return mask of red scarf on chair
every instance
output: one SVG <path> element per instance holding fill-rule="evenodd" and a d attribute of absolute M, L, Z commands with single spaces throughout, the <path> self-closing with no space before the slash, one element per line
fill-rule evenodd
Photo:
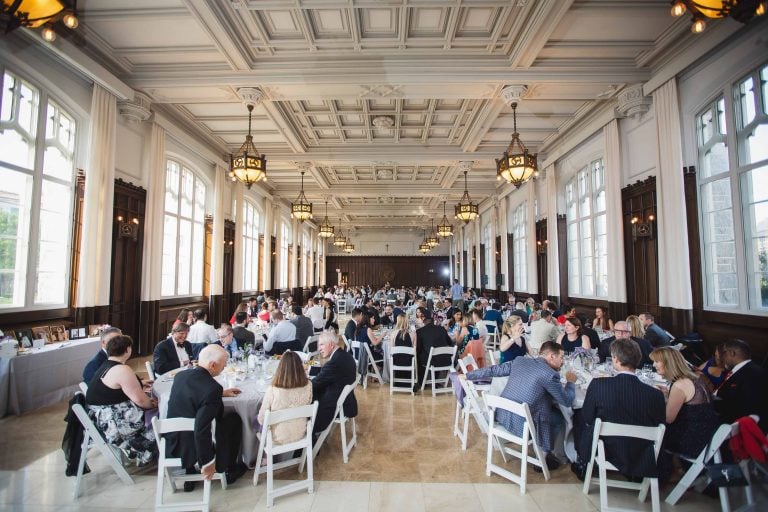
<path fill-rule="evenodd" d="M 739 432 L 729 440 L 729 447 L 734 457 L 738 461 L 751 459 L 764 464 L 768 459 L 768 440 L 753 418 L 748 415 L 737 420 L 739 427 Z"/>

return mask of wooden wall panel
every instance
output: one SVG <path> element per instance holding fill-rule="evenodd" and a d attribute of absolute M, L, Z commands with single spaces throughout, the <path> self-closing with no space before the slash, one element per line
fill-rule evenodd
<path fill-rule="evenodd" d="M 537 255 L 536 259 L 537 267 L 537 282 L 539 294 L 539 302 L 547 297 L 548 276 L 547 263 L 547 220 L 543 219 L 536 222 L 536 237 Z"/>
<path fill-rule="evenodd" d="M 392 286 L 410 286 L 427 285 L 432 286 L 449 285 L 449 277 L 444 273 L 444 269 L 449 269 L 449 256 L 326 256 L 326 276 L 336 276 L 336 269 L 340 269 L 342 273 L 348 273 L 349 286 L 371 285 L 374 289 L 381 286 L 388 280 Z"/>
<path fill-rule="evenodd" d="M 656 214 L 656 177 L 650 177 L 644 181 L 633 184 L 622 189 L 623 216 L 627 297 L 629 311 L 636 313 L 648 311 L 655 316 L 660 316 L 658 277 L 658 251 L 655 220 L 651 222 L 652 230 L 650 236 L 633 236 L 633 224 L 647 221 Z"/>

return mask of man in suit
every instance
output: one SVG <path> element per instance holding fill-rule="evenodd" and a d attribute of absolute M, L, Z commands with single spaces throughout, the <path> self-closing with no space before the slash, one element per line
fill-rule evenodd
<path fill-rule="evenodd" d="M 345 326 L 344 335 L 349 342 L 355 339 L 355 333 L 357 329 L 357 325 L 360 323 L 362 316 L 362 310 L 359 308 L 354 308 L 351 313 L 351 318 Z"/>
<path fill-rule="evenodd" d="M 392 305 L 387 305 L 384 309 L 384 314 L 381 316 L 380 321 L 382 326 L 386 327 L 390 326 L 394 326 L 396 322 L 396 318 L 395 318 Z"/>
<path fill-rule="evenodd" d="M 96 372 L 108 358 L 106 348 L 108 341 L 118 335 L 122 335 L 122 331 L 116 327 L 110 327 L 103 330 L 101 336 L 101 348 L 86 365 L 83 371 L 82 378 L 84 383 L 89 384 Z"/>
<path fill-rule="evenodd" d="M 167 457 L 180 457 L 188 474 L 197 473 L 196 463 L 204 479 L 210 480 L 215 472 L 225 473 L 228 485 L 235 482 L 248 469 L 238 459 L 242 430 L 242 421 L 236 413 L 224 414 L 222 397 L 233 397 L 241 392 L 236 388 L 224 389 L 214 378 L 220 374 L 227 362 L 227 354 L 223 346 L 209 345 L 200 352 L 198 367 L 180 373 L 175 377 L 168 402 L 167 418 L 195 418 L 194 431 L 166 434 Z M 187 492 L 194 490 L 195 482 L 185 482 L 184 489 Z M 215 446 L 212 437 L 212 423 L 216 420 Z"/>
<path fill-rule="evenodd" d="M 294 317 L 289 321 L 296 327 L 296 332 L 295 339 L 297 339 L 301 342 L 303 347 L 309 337 L 314 336 L 314 329 L 312 321 L 308 317 L 304 316 L 300 305 L 297 304 L 291 307 Z"/>
<path fill-rule="evenodd" d="M 351 353 L 340 348 L 337 334 L 325 330 L 320 336 L 318 342 L 318 348 L 323 358 L 328 359 L 318 375 L 312 380 L 313 398 L 318 401 L 318 409 L 312 433 L 317 437 L 333 420 L 337 402 L 345 386 L 354 383 L 356 378 L 356 363 Z M 343 405 L 344 413 L 348 418 L 357 416 L 357 402 L 353 391 L 348 396 Z"/>
<path fill-rule="evenodd" d="M 488 321 L 492 321 L 496 322 L 498 329 L 502 329 L 501 328 L 503 321 L 502 315 L 500 309 L 502 308 L 498 302 L 494 302 L 490 309 L 486 309 L 484 315 L 483 320 Z"/>
<path fill-rule="evenodd" d="M 232 328 L 233 335 L 238 345 L 244 347 L 249 344 L 253 346 L 257 344 L 254 333 L 248 330 L 245 325 L 248 319 L 248 316 L 246 312 L 238 312 L 235 316 L 235 324 Z M 259 340 L 259 344 L 261 344 L 262 340 Z"/>
<path fill-rule="evenodd" d="M 663 394 L 657 389 L 640 381 L 634 373 L 642 358 L 638 344 L 631 339 L 617 339 L 610 344 L 613 367 L 618 373 L 614 378 L 596 378 L 592 380 L 587 390 L 580 421 L 575 422 L 577 449 L 581 465 L 587 464 L 591 457 L 595 419 L 599 418 L 605 422 L 642 426 L 657 426 L 666 422 L 666 407 Z M 631 478 L 658 477 L 659 472 L 654 453 L 652 442 L 618 437 L 603 438 L 607 460 L 617 467 L 621 473 Z M 574 467 L 574 471 L 582 469 Z"/>
<path fill-rule="evenodd" d="M 611 358 L 611 352 L 610 345 L 619 338 L 625 340 L 630 339 L 637 343 L 641 352 L 641 359 L 640 366 L 652 365 L 653 361 L 650 359 L 649 355 L 653 348 L 649 342 L 643 338 L 639 338 L 631 337 L 631 332 L 626 321 L 617 321 L 614 325 L 614 336 L 605 339 L 600 342 L 598 350 L 598 357 L 602 363 Z"/>
<path fill-rule="evenodd" d="M 403 304 L 402 300 L 398 299 L 395 303 L 395 306 L 392 311 L 392 315 L 394 319 L 394 320 L 396 324 L 397 317 L 401 315 L 405 314 L 405 312 L 402 308 Z"/>
<path fill-rule="evenodd" d="M 732 423 L 739 418 L 753 414 L 757 414 L 760 418 L 759 425 L 764 432 L 768 430 L 768 372 L 751 360 L 751 350 L 748 344 L 743 340 L 735 339 L 724 342 L 723 357 L 725 367 L 729 370 L 723 382 L 715 393 L 716 398 L 715 405 L 723 423 Z"/>
<path fill-rule="evenodd" d="M 423 327 L 416 330 L 416 353 L 418 368 L 417 382 L 413 390 L 417 392 L 421 387 L 427 371 L 427 363 L 431 347 L 438 348 L 455 345 L 444 327 L 434 325 L 432 315 L 430 311 L 423 307 L 419 307 L 417 311 L 417 318 L 423 322 Z M 436 366 L 449 366 L 451 363 L 447 355 L 438 357 L 433 359 L 432 364 Z"/>
<path fill-rule="evenodd" d="M 252 318 L 256 318 L 260 310 L 258 302 L 258 298 L 254 296 L 251 296 L 248 301 L 248 305 L 246 313 L 248 317 Z"/>
<path fill-rule="evenodd" d="M 190 329 L 188 325 L 182 322 L 176 325 L 173 329 L 169 337 L 157 344 L 154 350 L 153 358 L 154 360 L 154 370 L 156 374 L 163 374 L 186 365 L 193 359 L 193 347 L 186 339 Z"/>
<path fill-rule="evenodd" d="M 217 332 L 218 339 L 215 344 L 223 347 L 227 353 L 228 357 L 234 359 L 238 350 L 238 344 L 234 336 L 233 328 L 227 323 L 222 323 Z M 242 312 L 240 313 L 244 314 L 246 313 Z"/>
<path fill-rule="evenodd" d="M 561 385 L 559 372 L 565 359 L 562 346 L 551 340 L 542 344 L 538 358 L 518 357 L 511 361 L 467 373 L 466 378 L 473 381 L 488 379 L 494 377 L 508 377 L 507 383 L 500 396 L 519 403 L 527 403 L 536 429 L 537 442 L 542 451 L 546 452 L 546 463 L 550 470 L 557 469 L 561 464 L 553 454 L 554 441 L 564 429 L 564 419 L 558 408 L 554 407 L 554 402 L 563 406 L 571 407 L 575 397 L 575 388 L 576 376 L 572 371 L 566 374 L 566 386 Z M 496 420 L 515 435 L 522 436 L 524 419 L 507 411 L 499 410 L 496 414 Z"/>
<path fill-rule="evenodd" d="M 655 348 L 669 346 L 671 341 L 670 337 L 664 329 L 654 323 L 654 318 L 652 314 L 646 312 L 639 315 L 639 319 L 643 324 L 645 330 L 645 334 L 644 338 Z"/>

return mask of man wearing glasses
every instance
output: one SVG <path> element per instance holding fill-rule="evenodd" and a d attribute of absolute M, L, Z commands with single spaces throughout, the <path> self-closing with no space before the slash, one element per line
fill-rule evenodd
<path fill-rule="evenodd" d="M 228 323 L 223 323 L 217 332 L 218 338 L 217 344 L 221 345 L 226 351 L 230 359 L 233 359 L 238 349 L 237 341 L 234 338 L 233 328 Z"/>
<path fill-rule="evenodd" d="M 598 350 L 598 355 L 602 363 L 611 358 L 610 344 L 617 339 L 631 339 L 637 343 L 641 352 L 641 361 L 640 366 L 653 365 L 649 355 L 653 348 L 649 342 L 643 338 L 632 337 L 628 324 L 624 321 L 619 321 L 614 324 L 613 336 L 602 341 Z"/>

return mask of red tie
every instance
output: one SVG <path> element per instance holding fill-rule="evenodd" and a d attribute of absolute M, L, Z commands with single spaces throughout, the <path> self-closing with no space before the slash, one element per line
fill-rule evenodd
<path fill-rule="evenodd" d="M 731 376 L 733 372 L 732 371 L 728 371 L 730 372 L 727 372 L 723 381 L 718 387 L 715 391 L 716 394 L 725 384 Z"/>

